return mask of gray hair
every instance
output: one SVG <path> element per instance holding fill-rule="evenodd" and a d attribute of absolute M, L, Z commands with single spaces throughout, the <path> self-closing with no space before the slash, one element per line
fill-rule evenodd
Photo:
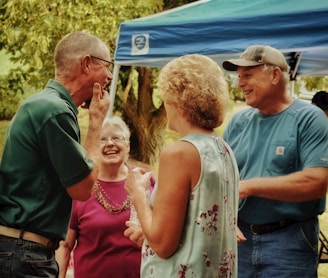
<path fill-rule="evenodd" d="M 282 70 L 281 73 L 282 71 L 282 78 L 283 82 L 285 85 L 286 86 L 288 85 L 289 79 L 289 73 L 285 71 Z M 266 64 L 264 64 L 264 71 L 268 72 L 274 69 L 277 66 Z"/>
<path fill-rule="evenodd" d="M 119 128 L 122 132 L 122 134 L 126 142 L 129 142 L 131 133 L 129 128 L 122 118 L 118 116 L 113 116 L 109 118 L 105 118 L 102 127 L 115 127 Z"/>
<path fill-rule="evenodd" d="M 102 40 L 95 36 L 85 32 L 78 31 L 70 33 L 63 37 L 61 41 L 56 45 L 54 56 L 56 76 L 59 73 L 64 76 L 69 75 L 80 62 L 81 57 L 88 54 L 92 54 L 96 56 L 101 56 L 102 53 L 109 51 L 106 45 Z"/>

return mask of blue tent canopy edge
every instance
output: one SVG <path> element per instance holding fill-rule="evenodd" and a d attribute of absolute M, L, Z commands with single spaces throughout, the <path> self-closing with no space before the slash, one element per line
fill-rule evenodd
<path fill-rule="evenodd" d="M 292 81 L 298 76 L 328 76 L 328 1 L 316 0 L 254 0 L 250 1 L 238 0 L 200 0 L 180 7 L 145 17 L 127 21 L 122 23 L 119 30 L 114 57 L 115 63 L 110 94 L 111 104 L 109 114 L 112 112 L 120 66 L 133 66 L 162 67 L 172 59 L 186 54 L 197 53 L 206 55 L 214 59 L 221 67 L 223 60 L 237 58 L 247 47 L 253 44 L 266 44 L 276 48 L 283 52 L 291 68 L 290 76 Z"/>
<path fill-rule="evenodd" d="M 121 24 L 119 32 L 115 54 L 115 63 L 122 65 L 133 65 L 140 66 L 161 67 L 173 58 L 190 53 L 198 53 L 210 56 L 220 63 L 226 59 L 237 57 L 244 49 L 253 44 L 267 44 L 279 49 L 290 59 L 293 52 L 299 53 L 302 60 L 298 69 L 298 75 L 328 75 L 328 2 L 320 0 L 278 0 L 274 1 L 268 0 L 255 0 L 248 2 L 237 0 L 208 0 L 206 1 L 197 1 L 191 4 L 143 18 L 128 21 Z"/>

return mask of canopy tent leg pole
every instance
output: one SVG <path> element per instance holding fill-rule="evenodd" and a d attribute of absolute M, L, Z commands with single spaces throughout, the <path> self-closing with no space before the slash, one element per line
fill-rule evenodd
<path fill-rule="evenodd" d="M 111 82 L 109 97 L 110 103 L 109 109 L 107 115 L 107 117 L 111 117 L 112 116 L 114 104 L 115 98 L 116 93 L 117 85 L 119 74 L 120 65 L 114 64 L 113 77 L 112 81 Z"/>

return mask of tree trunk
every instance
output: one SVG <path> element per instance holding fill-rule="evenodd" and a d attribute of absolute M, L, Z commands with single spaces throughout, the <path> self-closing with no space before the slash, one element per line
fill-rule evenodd
<path fill-rule="evenodd" d="M 139 67 L 141 68 L 137 68 L 138 74 L 138 95 L 136 99 L 133 89 L 131 85 L 128 95 L 123 103 L 124 117 L 130 128 L 131 132 L 130 144 L 131 148 L 130 153 L 130 157 L 134 159 L 150 165 L 154 164 L 157 160 L 164 143 L 164 133 L 167 121 L 166 114 L 163 104 L 158 109 L 154 105 L 152 96 L 153 92 L 153 76 L 150 68 Z"/>

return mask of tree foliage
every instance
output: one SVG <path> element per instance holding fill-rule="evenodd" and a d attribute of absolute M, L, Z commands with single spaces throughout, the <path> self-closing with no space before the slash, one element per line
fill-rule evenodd
<path fill-rule="evenodd" d="M 167 8 L 171 8 L 194 1 L 182 0 L 118 0 L 114 1 L 102 0 L 58 0 L 54 1 L 34 0 L 0 0 L 0 50 L 4 50 L 11 56 L 11 60 L 14 64 L 7 76 L 0 76 L 0 95 L 1 99 L 0 116 L 3 119 L 11 118 L 17 108 L 22 96 L 29 87 L 39 91 L 46 84 L 47 80 L 54 77 L 54 68 L 53 57 L 54 49 L 59 40 L 67 33 L 78 30 L 86 31 L 96 35 L 106 42 L 111 49 L 111 53 L 114 54 L 118 30 L 120 23 L 127 20 L 149 15 Z M 131 145 L 132 157 L 147 163 L 151 163 L 155 161 L 163 142 L 162 132 L 166 123 L 166 117 L 163 107 L 156 107 L 153 102 L 153 76 L 154 70 L 147 68 L 137 68 L 125 67 L 120 74 L 120 85 L 117 93 L 118 97 L 115 101 L 115 110 L 121 112 L 123 117 L 129 124 L 132 132 Z"/>
<path fill-rule="evenodd" d="M 162 7 L 162 0 L 151 0 L 147 1 L 129 0 L 128 1 L 122 0 L 113 1 L 101 0 L 60 0 L 54 1 L 32 0 L 11 0 L 3 2 L 1 9 L 0 18 L 2 27 L 0 34 L 0 46 L 12 55 L 12 61 L 23 67 L 22 71 L 25 73 L 28 84 L 36 88 L 42 88 L 46 80 L 54 76 L 53 53 L 55 47 L 59 40 L 67 33 L 78 30 L 84 30 L 96 35 L 105 41 L 110 47 L 113 54 L 119 25 L 122 21 L 151 14 L 159 11 Z"/>
<path fill-rule="evenodd" d="M 35 92 L 43 88 L 47 80 L 54 77 L 54 70 L 53 55 L 54 49 L 59 40 L 67 33 L 78 30 L 83 30 L 96 35 L 106 42 L 114 55 L 119 25 L 124 21 L 152 14 L 186 4 L 195 0 L 118 0 L 114 1 L 102 0 L 58 0 L 54 1 L 34 0 L 0 0 L 0 50 L 5 50 L 11 58 L 14 65 L 7 75 L 0 75 L 0 119 L 11 119 L 26 91 L 32 90 Z M 166 125 L 166 117 L 164 109 L 156 99 L 156 81 L 158 70 L 149 68 L 121 67 L 115 101 L 114 110 L 120 113 L 129 125 L 132 133 L 131 142 L 131 156 L 140 161 L 152 164 L 157 158 L 163 144 L 164 136 L 163 132 Z M 327 79 L 308 78 L 307 88 L 328 88 Z M 241 100 L 243 96 L 237 87 L 235 77 L 228 76 L 229 83 L 233 85 L 230 89 L 230 95 L 235 100 Z"/>
<path fill-rule="evenodd" d="M 303 77 L 302 80 L 304 81 L 306 89 L 309 91 L 311 91 L 328 90 L 328 76 L 323 76 L 325 77 Z"/>

